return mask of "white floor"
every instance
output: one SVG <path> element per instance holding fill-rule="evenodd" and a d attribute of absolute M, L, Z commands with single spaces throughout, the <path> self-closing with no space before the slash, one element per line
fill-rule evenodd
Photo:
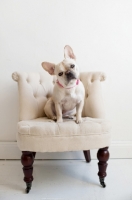
<path fill-rule="evenodd" d="M 107 169 L 108 175 L 106 179 L 107 188 L 103 188 L 100 186 L 97 174 L 98 170 L 97 164 L 98 160 L 92 160 L 90 164 L 87 163 L 83 160 L 47 160 L 35 161 L 34 166 L 34 179 L 32 188 L 29 194 L 24 193 L 25 188 L 25 184 L 23 181 L 23 177 L 22 166 L 20 161 L 0 161 L 0 200 L 132 200 L 132 159 L 110 159 L 109 162 L 108 171 Z"/>

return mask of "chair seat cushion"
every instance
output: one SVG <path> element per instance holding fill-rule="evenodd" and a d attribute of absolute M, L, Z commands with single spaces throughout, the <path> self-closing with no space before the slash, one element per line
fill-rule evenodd
<path fill-rule="evenodd" d="M 20 150 L 24 151 L 47 152 L 70 151 L 86 150 L 105 147 L 105 146 L 109 146 L 111 138 L 110 136 L 110 132 L 111 126 L 109 122 L 103 119 L 90 118 L 88 117 L 83 118 L 83 122 L 80 124 L 76 124 L 74 120 L 66 119 L 65 118 L 63 123 L 57 123 L 52 120 L 45 117 L 26 121 L 20 121 L 18 124 L 17 143 Z"/>

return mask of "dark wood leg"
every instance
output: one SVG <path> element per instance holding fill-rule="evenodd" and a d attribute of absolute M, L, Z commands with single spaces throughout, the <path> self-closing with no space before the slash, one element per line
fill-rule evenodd
<path fill-rule="evenodd" d="M 36 153 L 37 152 L 32 152 L 32 153 L 35 159 Z"/>
<path fill-rule="evenodd" d="M 24 177 L 24 181 L 26 182 L 27 189 L 26 187 L 26 193 L 30 193 L 29 192 L 31 189 L 33 178 L 32 173 L 33 175 L 33 167 L 34 157 L 32 152 L 26 151 L 22 151 L 21 162 L 23 166 Z"/>
<path fill-rule="evenodd" d="M 98 164 L 99 170 L 98 174 L 100 182 L 100 185 L 101 183 L 102 187 L 106 187 L 106 185 L 104 181 L 104 179 L 106 176 L 107 175 L 106 172 L 107 164 L 108 166 L 107 162 L 109 158 L 109 154 L 108 147 L 104 147 L 106 148 L 102 148 L 98 150 L 97 157 L 99 161 Z"/>
<path fill-rule="evenodd" d="M 86 150 L 84 151 L 83 151 L 85 158 L 86 162 L 89 162 L 87 163 L 91 162 L 91 159 L 90 150 Z"/>

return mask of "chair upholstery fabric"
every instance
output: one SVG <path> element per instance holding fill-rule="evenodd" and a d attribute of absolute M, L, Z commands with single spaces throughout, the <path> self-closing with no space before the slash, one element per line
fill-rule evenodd
<path fill-rule="evenodd" d="M 80 74 L 80 79 L 83 83 L 85 88 L 85 102 L 82 115 L 83 117 L 83 122 L 80 124 L 76 124 L 74 120 L 70 120 L 66 119 L 63 123 L 57 123 L 50 119 L 46 117 L 43 109 L 45 104 L 47 100 L 52 94 L 54 82 L 54 78 L 45 71 L 41 73 L 21 73 L 15 72 L 11 75 L 13 79 L 18 82 L 19 98 L 19 103 L 20 107 L 19 114 L 20 121 L 18 123 L 17 142 L 18 146 L 21 151 L 48 152 L 72 151 L 85 150 L 91 149 L 102 148 L 110 145 L 111 137 L 110 131 L 111 129 L 110 123 L 104 119 L 105 115 L 102 97 L 101 86 L 101 81 L 105 80 L 105 75 L 100 72 L 89 72 L 91 73 L 84 72 Z"/>
<path fill-rule="evenodd" d="M 19 100 L 19 119 L 22 120 L 27 120 L 34 119 L 36 118 L 45 116 L 44 111 L 43 109 L 48 97 L 50 97 L 52 93 L 53 87 L 53 77 L 48 74 L 47 72 L 41 73 L 29 73 L 31 74 L 23 73 L 18 73 L 16 72 L 12 74 L 12 78 L 16 81 L 18 82 Z"/>

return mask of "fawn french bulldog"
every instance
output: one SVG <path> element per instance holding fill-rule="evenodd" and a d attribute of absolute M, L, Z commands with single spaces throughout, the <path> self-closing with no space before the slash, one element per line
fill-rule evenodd
<path fill-rule="evenodd" d="M 49 119 L 57 120 L 57 122 L 63 122 L 63 118 L 65 117 L 72 118 L 76 113 L 76 123 L 81 123 L 82 121 L 82 116 L 81 118 L 84 101 L 84 97 L 85 93 L 83 84 L 82 83 L 79 79 L 79 71 L 78 66 L 76 62 L 76 58 L 72 49 L 70 46 L 66 45 L 64 48 L 64 60 L 58 64 L 56 65 L 52 63 L 46 62 L 42 62 L 42 67 L 52 75 L 56 75 L 56 80 L 53 91 L 52 97 L 49 98 L 44 108 L 45 113 Z"/>

